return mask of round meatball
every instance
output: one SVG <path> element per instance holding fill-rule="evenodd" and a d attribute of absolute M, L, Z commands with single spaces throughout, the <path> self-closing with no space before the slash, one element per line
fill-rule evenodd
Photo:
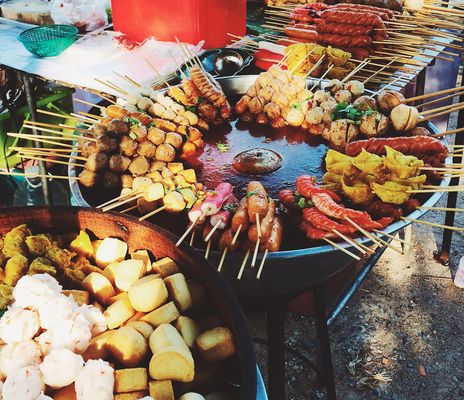
<path fill-rule="evenodd" d="M 96 153 L 98 151 L 97 148 L 96 142 L 92 141 L 84 141 L 84 142 L 80 148 L 80 153 L 83 157 L 87 157 L 91 155 L 92 153 Z"/>
<path fill-rule="evenodd" d="M 137 139 L 139 140 L 144 139 L 147 135 L 148 132 L 146 127 L 144 126 L 133 126 L 135 127 L 131 127 L 130 131 L 132 135 L 133 134 L 136 135 Z"/>
<path fill-rule="evenodd" d="M 330 93 L 324 90 L 317 90 L 314 94 L 314 100 L 318 102 L 318 103 L 322 103 L 328 99 L 330 96 L 331 98 Z"/>
<path fill-rule="evenodd" d="M 81 132 L 78 137 L 78 148 L 81 149 L 88 143 L 94 143 L 94 141 L 93 140 L 89 140 L 86 138 L 93 138 L 94 136 L 93 132 L 92 131 L 88 131 L 86 132 Z"/>
<path fill-rule="evenodd" d="M 361 123 L 359 127 L 361 134 L 367 137 L 374 137 L 383 135 L 387 131 L 389 123 L 389 119 L 383 115 L 377 112 L 376 112 L 365 115 L 361 118 Z"/>
<path fill-rule="evenodd" d="M 306 114 L 306 121 L 311 124 L 319 124 L 323 122 L 323 118 L 324 110 L 320 107 L 316 107 L 314 108 L 309 110 Z"/>
<path fill-rule="evenodd" d="M 119 146 L 118 140 L 114 137 L 108 134 L 104 134 L 97 137 L 97 143 L 96 141 L 97 150 L 100 152 L 108 153 L 112 153 L 118 150 L 118 146 Z"/>
<path fill-rule="evenodd" d="M 334 96 L 335 100 L 340 103 L 342 102 L 348 105 L 349 104 L 351 103 L 352 99 L 352 95 L 350 91 L 348 90 L 343 89 L 336 92 Z"/>
<path fill-rule="evenodd" d="M 166 136 L 166 132 L 156 127 L 152 127 L 148 130 L 148 134 L 147 136 L 150 141 L 157 146 L 165 142 Z"/>
<path fill-rule="evenodd" d="M 84 361 L 82 356 L 74 353 L 68 349 L 62 348 L 55 348 L 57 349 L 52 349 L 49 355 L 45 356 L 43 361 L 39 368 L 42 374 L 45 384 L 55 389 L 69 385 L 74 382 L 79 372 L 84 367 Z M 66 365 L 66 369 L 62 367 Z"/>
<path fill-rule="evenodd" d="M 410 136 L 430 136 L 432 135 L 430 131 L 427 128 L 421 127 L 416 126 L 416 127 L 408 131 L 407 134 Z"/>
<path fill-rule="evenodd" d="M 108 132 L 114 134 L 126 135 L 129 133 L 130 129 L 128 125 L 128 124 L 121 120 L 117 119 L 114 119 L 110 121 L 108 128 Z"/>
<path fill-rule="evenodd" d="M 91 171 L 97 172 L 106 169 L 108 165 L 108 158 L 107 154 L 103 153 L 92 153 L 87 159 L 86 163 L 85 164 L 85 168 Z"/>
<path fill-rule="evenodd" d="M 119 187 L 120 183 L 120 176 L 117 172 L 111 171 L 105 171 L 102 176 L 102 185 L 104 188 L 111 189 Z"/>
<path fill-rule="evenodd" d="M 172 145 L 167 143 L 164 143 L 157 147 L 156 152 L 156 159 L 162 161 L 170 162 L 174 160 L 175 158 L 176 153 L 175 149 Z"/>
<path fill-rule="evenodd" d="M 116 172 L 123 172 L 127 170 L 132 160 L 130 158 L 123 155 L 112 155 L 109 160 L 109 169 Z"/>
<path fill-rule="evenodd" d="M 94 136 L 98 136 L 103 134 L 108 133 L 108 127 L 104 125 L 97 125 L 92 128 L 92 133 L 93 131 Z"/>
<path fill-rule="evenodd" d="M 338 103 L 337 102 L 334 97 L 329 96 L 327 99 L 320 104 L 320 107 L 324 109 L 324 111 L 332 110 L 332 109 L 336 107 Z"/>
<path fill-rule="evenodd" d="M 137 103 L 137 107 L 141 110 L 146 111 L 148 111 L 153 104 L 154 104 L 152 100 L 146 97 L 140 97 Z"/>
<path fill-rule="evenodd" d="M 333 94 L 335 94 L 341 90 L 343 89 L 343 84 L 340 80 L 336 79 L 332 79 L 328 81 L 329 82 L 325 85 L 324 89 L 329 91 Z"/>
<path fill-rule="evenodd" d="M 151 141 L 147 140 L 140 142 L 138 148 L 137 153 L 142 156 L 144 156 L 148 159 L 154 158 L 156 155 L 156 148 L 157 148 Z"/>
<path fill-rule="evenodd" d="M 137 153 L 138 143 L 137 141 L 133 139 L 126 135 L 125 135 L 121 137 L 119 145 L 121 151 L 123 155 L 130 157 L 134 156 Z"/>
<path fill-rule="evenodd" d="M 377 103 L 375 99 L 365 95 L 359 97 L 353 102 L 353 106 L 360 110 L 364 111 L 373 110 L 377 110 Z"/>
<path fill-rule="evenodd" d="M 120 178 L 122 188 L 132 188 L 132 184 L 134 179 L 132 175 L 128 174 L 122 174 Z"/>
<path fill-rule="evenodd" d="M 90 170 L 84 169 L 79 175 L 79 183 L 86 187 L 92 187 L 96 185 L 96 184 L 100 182 L 100 175 L 96 172 Z"/>
<path fill-rule="evenodd" d="M 150 165 L 149 161 L 143 156 L 138 156 L 133 159 L 129 167 L 129 171 L 135 176 L 142 175 L 146 174 L 148 172 Z"/>
<path fill-rule="evenodd" d="M 166 135 L 165 143 L 170 144 L 175 148 L 178 149 L 182 146 L 183 140 L 181 135 L 177 133 L 173 132 L 168 132 Z"/>
<path fill-rule="evenodd" d="M 349 90 L 352 94 L 354 97 L 361 96 L 364 92 L 364 85 L 362 82 L 355 80 L 351 80 L 345 84 L 345 89 Z"/>

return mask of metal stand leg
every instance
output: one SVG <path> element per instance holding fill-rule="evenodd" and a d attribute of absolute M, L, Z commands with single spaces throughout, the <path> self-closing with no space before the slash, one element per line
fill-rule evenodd
<path fill-rule="evenodd" d="M 327 321 L 326 287 L 324 283 L 315 287 L 314 292 L 315 299 L 316 317 L 317 341 L 318 370 L 319 370 L 318 378 L 321 385 L 326 388 L 328 400 L 336 400 L 336 392 L 335 387 L 333 367 L 330 346 L 329 335 Z"/>
<path fill-rule="evenodd" d="M 271 303 L 271 305 L 268 309 L 267 313 L 268 361 L 268 376 L 269 400 L 285 400 L 285 317 L 288 304 L 284 300 Z"/>
<path fill-rule="evenodd" d="M 30 114 L 32 121 L 38 121 L 36 109 L 37 107 L 31 81 L 32 78 L 25 74 L 20 74 L 23 82 L 27 101 Z M 44 199 L 45 204 L 47 205 L 51 204 L 51 195 L 49 189 L 48 182 L 46 178 L 42 177 L 41 180 Z M 39 169 L 41 176 L 47 173 L 46 167 L 44 161 L 39 161 Z M 34 141 L 34 146 L 38 148 L 44 147 L 40 142 Z M 38 132 L 34 129 L 32 129 L 34 135 L 38 135 Z"/>
<path fill-rule="evenodd" d="M 453 231 L 449 229 L 445 229 L 443 235 L 441 253 L 436 254 L 436 258 L 442 263 L 446 265 L 448 264 L 451 247 Z M 456 208 L 458 192 L 457 191 L 448 193 L 447 208 Z M 445 225 L 450 226 L 454 226 L 455 212 L 453 211 L 447 211 L 445 218 Z M 457 127 L 464 127 L 464 110 L 459 110 Z M 464 145 L 464 134 L 455 134 L 455 145 Z M 463 155 L 455 155 L 453 158 L 453 163 L 461 163 L 463 159 Z M 450 186 L 455 186 L 459 185 L 459 177 L 451 178 Z M 464 75 L 461 78 L 461 86 L 464 85 Z M 464 95 L 461 95 L 459 101 L 460 102 L 464 101 Z"/>

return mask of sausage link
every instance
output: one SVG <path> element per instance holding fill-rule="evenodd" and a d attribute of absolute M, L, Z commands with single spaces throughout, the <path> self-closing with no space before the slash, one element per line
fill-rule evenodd
<path fill-rule="evenodd" d="M 247 186 L 247 205 L 249 220 L 252 223 L 256 221 L 256 215 L 258 215 L 261 219 L 265 217 L 268 211 L 268 197 L 266 192 L 263 186 L 260 182 L 256 181 L 250 181 Z"/>
<path fill-rule="evenodd" d="M 275 219 L 275 202 L 271 199 L 268 206 L 268 211 L 265 217 L 260 221 L 261 237 L 261 241 L 266 241 L 269 237 L 271 233 L 274 217 Z M 257 226 L 258 225 L 254 224 L 249 227 L 248 233 L 248 237 L 250 241 L 255 243 L 259 240 Z"/>
<path fill-rule="evenodd" d="M 318 35 L 316 31 L 297 28 L 296 28 L 292 26 L 289 26 L 285 27 L 285 34 L 290 37 L 294 38 L 303 39 L 308 42 L 315 42 L 317 38 Z"/>
<path fill-rule="evenodd" d="M 220 236 L 218 246 L 220 250 L 225 250 L 223 249 L 228 248 L 231 252 L 239 249 L 241 245 L 241 241 L 239 237 L 236 242 L 232 245 L 234 234 L 230 228 L 225 230 L 224 230 Z"/>
<path fill-rule="evenodd" d="M 316 26 L 316 31 L 319 33 L 330 33 L 349 36 L 370 35 L 374 29 L 372 26 L 364 25 L 355 25 L 339 24 L 327 22 L 324 21 L 320 24 Z"/>
<path fill-rule="evenodd" d="M 283 227 L 282 220 L 278 215 L 273 221 L 270 234 L 268 239 L 260 246 L 260 251 L 268 250 L 270 252 L 274 252 L 279 250 L 281 246 L 282 238 Z"/>
<path fill-rule="evenodd" d="M 338 47 L 368 47 L 372 45 L 372 38 L 366 35 L 350 36 L 345 36 L 337 34 L 331 33 L 323 33 L 319 34 L 318 33 L 317 42 L 324 44 L 329 44 Z"/>
<path fill-rule="evenodd" d="M 239 228 L 241 225 L 241 232 L 246 232 L 248 229 L 249 225 L 247 205 L 247 199 L 245 196 L 240 202 L 232 219 L 231 226 L 232 232 L 235 233 Z"/>

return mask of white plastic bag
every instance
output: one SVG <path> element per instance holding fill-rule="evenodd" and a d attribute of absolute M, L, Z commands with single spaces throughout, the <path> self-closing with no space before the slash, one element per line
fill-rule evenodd
<path fill-rule="evenodd" d="M 63 24 L 74 25 L 81 31 L 92 31 L 104 27 L 108 22 L 106 11 L 106 0 L 53 0 L 50 2 L 51 16 L 55 24 Z"/>

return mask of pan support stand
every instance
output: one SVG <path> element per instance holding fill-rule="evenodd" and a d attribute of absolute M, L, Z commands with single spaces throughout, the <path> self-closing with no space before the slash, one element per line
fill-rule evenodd
<path fill-rule="evenodd" d="M 18 71 L 17 73 L 23 82 L 26 98 L 31 120 L 34 121 L 38 121 L 36 98 L 35 94 L 34 85 L 35 78 L 24 73 Z M 48 183 L 47 179 L 43 176 L 41 178 L 41 182 L 44 200 L 45 205 L 51 205 L 51 194 Z M 47 174 L 46 166 L 44 161 L 39 161 L 39 171 L 42 176 Z M 34 141 L 33 145 L 37 148 L 43 148 L 42 143 Z M 38 132 L 32 127 L 32 131 L 34 135 L 38 135 Z"/>
<path fill-rule="evenodd" d="M 441 250 L 435 254 L 435 258 L 444 265 L 449 265 L 449 258 L 451 249 L 453 230 L 448 229 L 444 229 L 442 240 Z M 449 193 L 446 208 L 456 208 L 459 191 L 454 191 Z M 447 211 L 445 217 L 445 225 L 450 226 L 454 226 L 455 218 L 455 211 Z M 464 127 L 464 110 L 458 111 L 457 127 Z M 464 145 L 464 134 L 455 134 L 455 145 Z M 457 154 L 453 156 L 453 163 L 459 164 L 463 162 L 463 156 Z M 464 85 L 464 61 L 461 59 L 462 72 L 460 86 Z M 460 178 L 456 177 L 451 179 L 450 186 L 458 186 Z M 459 102 L 464 102 L 464 95 L 460 95 Z"/>

